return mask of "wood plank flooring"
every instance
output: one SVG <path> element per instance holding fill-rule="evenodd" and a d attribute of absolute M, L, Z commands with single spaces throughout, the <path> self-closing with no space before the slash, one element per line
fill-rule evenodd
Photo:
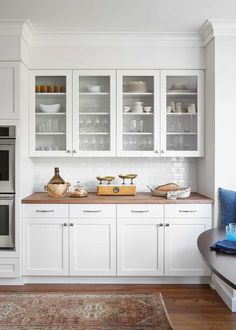
<path fill-rule="evenodd" d="M 50 285 L 43 285 L 39 284 L 35 285 L 28 285 L 21 286 L 0 286 L 0 292 L 64 292 L 97 293 L 150 293 L 161 292 L 167 308 L 169 315 L 176 330 L 236 330 L 236 313 L 231 313 L 216 292 L 211 289 L 208 285 Z"/>

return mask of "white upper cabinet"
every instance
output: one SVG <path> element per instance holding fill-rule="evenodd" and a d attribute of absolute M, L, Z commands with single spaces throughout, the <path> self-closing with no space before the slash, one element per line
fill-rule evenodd
<path fill-rule="evenodd" d="M 117 156 L 159 156 L 160 123 L 159 104 L 159 70 L 118 70 L 117 75 L 117 149 Z"/>
<path fill-rule="evenodd" d="M 19 64 L 1 62 L 0 65 L 0 119 L 19 119 L 19 90 L 20 89 Z"/>
<path fill-rule="evenodd" d="M 203 156 L 204 134 L 203 112 L 204 108 L 204 101 L 203 96 L 204 86 L 203 71 L 199 70 L 165 70 L 161 72 L 161 125 L 162 129 L 161 138 L 161 153 L 165 158 L 166 156 L 197 157 Z"/>
<path fill-rule="evenodd" d="M 30 156 L 72 156 L 72 72 L 67 70 L 38 70 L 31 72 L 30 87 Z"/>
<path fill-rule="evenodd" d="M 99 157 L 109 156 L 144 157 L 200 157 L 204 155 L 204 75 L 203 70 L 74 70 L 72 83 L 72 70 L 38 70 L 31 72 L 30 89 L 30 156 Z"/>
<path fill-rule="evenodd" d="M 73 150 L 74 156 L 116 156 L 116 123 L 115 119 L 116 107 L 116 99 L 115 78 L 116 74 L 115 70 L 80 70 L 78 71 L 74 71 L 73 78 L 73 100 L 74 104 L 73 109 Z"/>

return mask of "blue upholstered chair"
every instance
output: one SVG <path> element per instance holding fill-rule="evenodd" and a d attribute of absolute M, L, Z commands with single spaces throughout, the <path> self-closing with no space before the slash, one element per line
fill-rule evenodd
<path fill-rule="evenodd" d="M 222 226 L 226 226 L 230 223 L 236 223 L 236 191 L 227 190 L 225 189 L 219 188 L 219 193 L 221 205 L 221 216 Z"/>

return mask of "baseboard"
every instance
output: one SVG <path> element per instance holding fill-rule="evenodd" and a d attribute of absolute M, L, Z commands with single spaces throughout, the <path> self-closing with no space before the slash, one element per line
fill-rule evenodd
<path fill-rule="evenodd" d="M 46 283 L 53 284 L 210 284 L 210 277 L 150 277 L 50 277 L 46 277 L 40 276 L 42 277 L 29 276 L 31 277 L 23 277 L 24 283 L 39 284 L 48 284 Z M 0 283 L 1 286 L 1 280 Z"/>
<path fill-rule="evenodd" d="M 212 276 L 212 286 L 216 291 L 228 307 L 232 312 L 236 312 L 236 291 L 214 274 Z"/>

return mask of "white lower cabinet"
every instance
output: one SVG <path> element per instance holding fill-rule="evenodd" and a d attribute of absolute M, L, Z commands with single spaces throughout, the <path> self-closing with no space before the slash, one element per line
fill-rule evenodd
<path fill-rule="evenodd" d="M 68 275 L 68 219 L 61 219 L 50 217 L 52 218 L 24 218 L 24 237 L 23 241 L 24 243 L 23 249 L 24 253 L 23 256 L 23 275 Z"/>
<path fill-rule="evenodd" d="M 170 276 L 210 276 L 210 271 L 204 262 L 200 255 L 197 245 L 197 239 L 200 234 L 205 230 L 210 229 L 211 223 L 211 219 L 207 218 L 194 218 L 182 219 L 175 218 L 171 219 L 166 219 L 165 228 L 165 275 Z"/>
<path fill-rule="evenodd" d="M 126 218 L 124 219 L 118 219 L 117 224 L 117 276 L 154 276 L 163 275 L 163 220 L 152 218 Z"/>
<path fill-rule="evenodd" d="M 23 245 L 23 275 L 28 276 L 32 275 L 37 276 L 69 275 L 76 276 L 210 276 L 209 270 L 201 258 L 197 246 L 197 239 L 200 234 L 211 227 L 211 205 L 191 204 L 173 204 L 169 205 L 145 204 L 116 205 L 112 204 L 56 205 L 36 205 L 24 205 Z M 12 271 L 10 265 L 6 270 Z"/>
<path fill-rule="evenodd" d="M 100 219 L 83 218 L 81 219 L 72 219 L 70 225 L 70 275 L 85 276 L 116 276 L 116 218 Z"/>

